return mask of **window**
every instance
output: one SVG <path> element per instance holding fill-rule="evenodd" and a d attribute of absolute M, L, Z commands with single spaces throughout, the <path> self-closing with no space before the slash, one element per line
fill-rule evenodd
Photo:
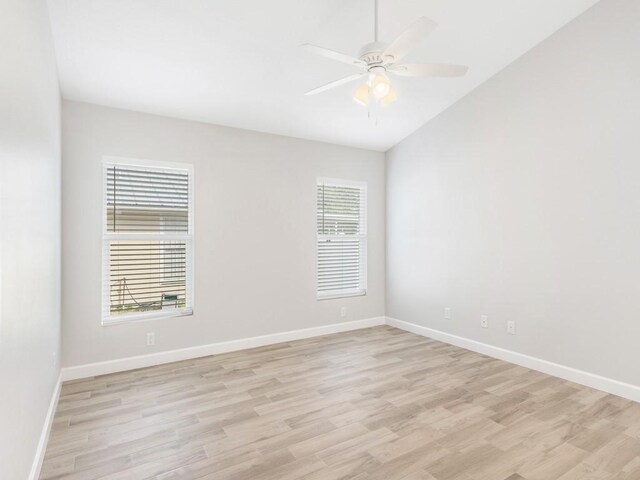
<path fill-rule="evenodd" d="M 319 299 L 366 294 L 367 237 L 366 218 L 366 183 L 327 179 L 318 179 L 317 184 L 317 294 Z"/>
<path fill-rule="evenodd" d="M 117 323 L 140 319 L 192 314 L 193 305 L 193 175 L 191 166 L 180 164 L 165 164 L 123 159 L 106 158 L 103 163 L 104 190 L 103 215 L 103 324 Z"/>

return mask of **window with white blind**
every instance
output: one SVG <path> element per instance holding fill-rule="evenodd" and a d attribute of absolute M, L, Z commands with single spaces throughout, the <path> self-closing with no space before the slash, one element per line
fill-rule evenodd
<path fill-rule="evenodd" d="M 367 230 L 366 221 L 367 189 L 365 183 L 321 178 L 317 180 L 317 294 L 319 299 L 366 294 L 367 267 Z"/>
<path fill-rule="evenodd" d="M 102 324 L 108 324 L 150 318 L 191 314 L 193 309 L 193 173 L 191 165 L 156 163 L 127 159 L 105 158 L 103 162 L 104 195 L 103 206 L 103 303 Z"/>

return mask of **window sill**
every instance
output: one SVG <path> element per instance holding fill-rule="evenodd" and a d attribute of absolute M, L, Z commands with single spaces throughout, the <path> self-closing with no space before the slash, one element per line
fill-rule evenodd
<path fill-rule="evenodd" d="M 335 299 L 351 297 L 362 296 L 366 296 L 366 290 L 361 290 L 359 291 L 347 292 L 331 293 L 317 296 L 318 301 Z"/>
<path fill-rule="evenodd" d="M 162 310 L 126 315 L 117 315 L 112 317 L 102 318 L 102 326 L 119 325 L 124 324 L 140 322 L 187 316 L 193 315 L 193 311 L 192 307 L 187 309 L 172 310 L 162 311 Z"/>

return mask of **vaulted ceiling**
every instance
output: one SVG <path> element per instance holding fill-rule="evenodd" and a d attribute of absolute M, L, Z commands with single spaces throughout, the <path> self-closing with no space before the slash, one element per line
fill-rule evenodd
<path fill-rule="evenodd" d="M 67 99 L 278 134 L 385 151 L 597 2 L 592 0 L 380 0 L 380 40 L 389 42 L 419 16 L 425 15 L 439 23 L 439 28 L 405 59 L 411 62 L 443 62 L 469 65 L 467 77 L 457 79 L 392 78 L 400 99 L 373 118 L 367 118 L 367 110 L 351 100 L 357 84 L 348 84 L 315 96 L 305 97 L 303 92 L 353 72 L 353 67 L 311 55 L 299 48 L 300 44 L 310 42 L 355 56 L 362 45 L 373 40 L 373 0 L 48 0 L 63 96 Z"/>

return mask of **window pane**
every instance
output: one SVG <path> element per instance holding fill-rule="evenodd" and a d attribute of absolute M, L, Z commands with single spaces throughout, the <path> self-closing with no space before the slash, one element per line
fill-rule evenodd
<path fill-rule="evenodd" d="M 318 293 L 322 293 L 337 290 L 356 290 L 360 288 L 360 253 L 361 241 L 357 238 L 353 239 L 325 240 L 318 239 Z"/>
<path fill-rule="evenodd" d="M 362 202 L 362 189 L 357 187 L 348 187 L 328 185 L 317 185 L 317 215 L 318 233 L 326 235 L 357 234 L 362 233 L 361 228 Z"/>
<path fill-rule="evenodd" d="M 171 171 L 131 166 L 114 165 L 107 167 L 106 203 L 107 233 L 134 233 L 138 232 L 171 233 L 186 233 L 189 229 L 189 181 L 187 172 Z"/>
<path fill-rule="evenodd" d="M 186 307 L 186 262 L 189 246 L 187 241 L 153 241 L 133 240 L 121 241 L 110 241 L 109 250 L 109 283 L 110 287 L 109 302 L 110 316 L 136 312 L 142 312 L 158 310 L 168 310 Z"/>

